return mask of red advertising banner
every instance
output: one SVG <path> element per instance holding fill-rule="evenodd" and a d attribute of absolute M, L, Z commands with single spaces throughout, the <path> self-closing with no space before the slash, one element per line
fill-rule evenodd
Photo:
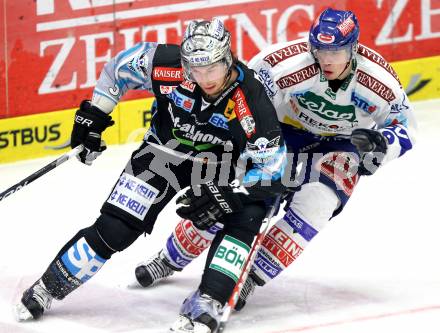
<path fill-rule="evenodd" d="M 394 61 L 438 55 L 440 38 L 440 0 L 402 0 L 326 1 L 324 6 L 322 1 L 308 0 L 237 0 L 231 1 L 219 0 L 165 1 L 159 0 L 3 0 L 4 4 L 0 9 L 0 14 L 4 23 L 0 25 L 0 118 L 65 109 L 75 107 L 81 100 L 90 96 L 103 65 L 120 51 L 130 47 L 140 41 L 156 41 L 162 43 L 179 43 L 188 21 L 194 19 L 208 19 L 215 16 L 223 20 L 232 33 L 234 51 L 240 59 L 248 60 L 260 50 L 275 42 L 281 42 L 306 36 L 313 19 L 327 6 L 353 10 L 359 18 L 361 29 L 360 41 L 377 50 L 389 61 Z M 146 95 L 130 93 L 125 98 L 134 98 Z"/>
<path fill-rule="evenodd" d="M 3 2 L 6 0 L 0 0 L 0 16 L 1 20 L 0 27 L 0 118 L 5 116 L 8 109 L 7 102 L 7 83 L 6 79 L 7 75 L 6 68 L 6 60 L 5 62 L 6 56 L 7 45 L 5 39 L 6 30 L 5 32 L 6 22 L 3 20 L 5 16 L 4 13 L 4 7 Z"/>

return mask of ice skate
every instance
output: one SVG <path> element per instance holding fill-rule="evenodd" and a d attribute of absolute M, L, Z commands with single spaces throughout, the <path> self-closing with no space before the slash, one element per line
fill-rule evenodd
<path fill-rule="evenodd" d="M 42 280 L 40 279 L 35 283 L 28 289 L 24 292 L 20 302 L 14 306 L 14 310 L 17 321 L 23 321 L 39 319 L 43 315 L 44 311 L 49 309 L 51 305 L 53 298 L 47 290 Z"/>
<path fill-rule="evenodd" d="M 239 312 L 245 306 L 247 301 L 250 296 L 254 293 L 256 286 L 260 286 L 264 285 L 264 281 L 259 278 L 255 273 L 251 271 L 242 288 L 237 302 L 234 309 Z"/>
<path fill-rule="evenodd" d="M 136 279 L 142 287 L 148 287 L 159 282 L 168 277 L 172 275 L 174 271 L 163 254 L 163 251 L 161 251 L 150 258 L 146 261 L 141 263 L 136 267 L 135 272 Z"/>
<path fill-rule="evenodd" d="M 212 333 L 216 331 L 221 309 L 222 308 L 221 304 L 210 296 L 205 294 L 200 295 L 200 291 L 196 291 L 189 297 L 185 300 L 181 308 L 179 317 L 170 329 L 170 332 L 181 333 Z"/>

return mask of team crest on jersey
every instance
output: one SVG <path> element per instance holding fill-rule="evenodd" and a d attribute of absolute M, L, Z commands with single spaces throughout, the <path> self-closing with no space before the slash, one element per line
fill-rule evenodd
<path fill-rule="evenodd" d="M 275 138 L 269 141 L 267 138 L 263 137 L 258 138 L 254 143 L 247 142 L 246 147 L 246 152 L 248 156 L 252 158 L 252 160 L 258 163 L 264 163 L 268 160 L 273 158 L 279 147 L 280 135 Z"/>
<path fill-rule="evenodd" d="M 127 67 L 134 72 L 140 73 L 138 72 L 144 73 L 144 69 L 147 68 L 148 63 L 148 59 L 144 59 L 146 58 L 146 55 L 144 54 L 139 55 L 141 56 L 137 56 L 133 59 L 127 63 Z"/>
<path fill-rule="evenodd" d="M 403 93 L 402 96 L 403 94 L 402 102 L 393 104 L 391 106 L 391 114 L 393 114 L 400 113 L 409 109 L 409 107 L 406 103 L 406 94 Z"/>
<path fill-rule="evenodd" d="M 161 94 L 167 95 L 171 93 L 177 86 L 167 86 L 161 85 L 159 86 Z"/>
<path fill-rule="evenodd" d="M 256 132 L 254 119 L 245 98 L 243 91 L 239 88 L 237 88 L 232 98 L 235 103 L 234 112 L 238 118 L 239 121 L 248 138 L 252 136 Z"/>
<path fill-rule="evenodd" d="M 254 132 L 255 134 L 255 122 L 252 116 L 243 116 L 245 117 L 241 118 L 240 123 L 245 132 L 247 137 L 251 137 Z"/>

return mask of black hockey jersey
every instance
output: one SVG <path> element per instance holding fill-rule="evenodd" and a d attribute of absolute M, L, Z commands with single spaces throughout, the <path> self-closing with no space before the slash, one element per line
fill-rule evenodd
<path fill-rule="evenodd" d="M 286 150 L 275 110 L 258 76 L 241 62 L 233 65 L 238 74 L 237 78 L 217 99 L 209 102 L 205 100 L 201 89 L 196 83 L 184 80 L 180 57 L 180 47 L 176 45 L 149 43 L 139 43 L 132 48 L 120 53 L 107 64 L 102 72 L 94 91 L 92 103 L 105 112 L 110 113 L 126 91 L 130 89 L 146 89 L 155 95 L 157 105 L 152 116 L 150 131 L 161 145 L 166 145 L 173 140 L 172 149 L 191 158 L 206 157 L 206 152 L 212 153 L 216 162 L 222 162 L 226 153 L 233 154 L 232 162 L 247 161 L 242 183 L 252 199 L 262 199 L 282 191 L 281 179 L 286 163 Z"/>

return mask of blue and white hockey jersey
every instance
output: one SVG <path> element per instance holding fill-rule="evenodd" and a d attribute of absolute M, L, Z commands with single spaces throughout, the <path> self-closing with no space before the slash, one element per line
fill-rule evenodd
<path fill-rule="evenodd" d="M 274 44 L 258 54 L 249 62 L 248 66 L 256 71 L 264 82 L 265 88 L 275 107 L 280 122 L 305 131 L 321 136 L 330 136 L 349 137 L 354 128 L 365 128 L 379 130 L 388 139 L 388 149 L 383 164 L 402 155 L 413 146 L 416 125 L 408 98 L 393 68 L 385 61 L 381 55 L 361 44 L 352 64 L 351 72 L 340 88 L 335 92 L 330 88 L 329 83 L 322 73 L 318 64 L 309 50 L 306 38 L 284 43 Z"/>

